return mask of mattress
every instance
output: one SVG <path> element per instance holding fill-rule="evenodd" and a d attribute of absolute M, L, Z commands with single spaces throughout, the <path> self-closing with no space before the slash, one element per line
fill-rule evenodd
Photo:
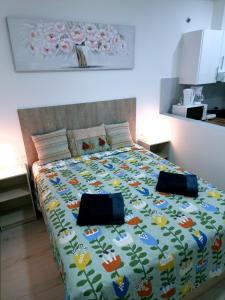
<path fill-rule="evenodd" d="M 194 288 L 199 286 L 208 279 L 219 275 L 224 271 L 225 257 L 225 245 L 224 241 L 225 223 L 225 193 L 198 177 L 199 191 L 199 198 L 191 198 L 178 195 L 161 193 L 155 191 L 158 175 L 161 169 L 177 173 L 188 173 L 177 166 L 140 147 L 136 146 L 118 150 L 83 156 L 76 159 L 68 159 L 40 166 L 35 163 L 33 167 L 33 172 L 45 221 L 47 226 L 55 259 L 63 280 L 65 287 L 66 298 L 74 300 L 89 299 L 103 299 L 107 300 L 120 299 L 180 299 L 188 294 Z M 78 227 L 76 223 L 81 197 L 83 192 L 96 193 L 122 192 L 125 204 L 126 222 L 123 226 L 94 226 Z"/>

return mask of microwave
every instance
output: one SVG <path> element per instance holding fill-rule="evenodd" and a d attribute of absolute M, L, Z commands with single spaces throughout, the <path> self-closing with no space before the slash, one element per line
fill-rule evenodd
<path fill-rule="evenodd" d="M 185 118 L 189 118 L 197 120 L 206 120 L 207 118 L 207 109 L 208 105 L 206 104 L 199 104 L 185 105 L 181 105 L 177 104 L 179 105 L 173 105 L 172 108 L 172 114 L 173 114 L 185 117 Z"/>

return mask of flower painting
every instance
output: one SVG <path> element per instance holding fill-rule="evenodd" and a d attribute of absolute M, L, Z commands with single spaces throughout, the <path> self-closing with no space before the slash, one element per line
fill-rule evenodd
<path fill-rule="evenodd" d="M 133 68 L 134 60 L 134 27 L 130 26 L 93 23 L 85 23 L 70 21 L 49 21 L 37 19 L 30 19 L 9 17 L 7 20 L 12 47 L 16 71 L 67 70 L 110 69 L 128 69 Z"/>

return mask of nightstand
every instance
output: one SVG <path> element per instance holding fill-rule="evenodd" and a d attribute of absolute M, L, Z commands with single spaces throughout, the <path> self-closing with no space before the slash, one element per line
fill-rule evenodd
<path fill-rule="evenodd" d="M 137 143 L 141 146 L 165 159 L 168 159 L 169 150 L 169 146 L 170 142 L 169 140 L 158 140 L 143 138 L 139 138 L 137 141 Z"/>
<path fill-rule="evenodd" d="M 34 206 L 33 201 L 31 190 L 29 182 L 28 171 L 25 165 L 16 167 L 11 172 L 6 173 L 0 172 L 0 230 L 4 230 L 14 226 L 28 222 L 36 219 L 36 214 Z"/>

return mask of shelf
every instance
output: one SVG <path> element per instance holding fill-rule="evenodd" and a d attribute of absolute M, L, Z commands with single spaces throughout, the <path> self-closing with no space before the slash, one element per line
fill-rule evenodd
<path fill-rule="evenodd" d="M 162 152 L 156 152 L 154 153 L 161 157 L 165 159 L 168 159 L 168 153 Z"/>
<path fill-rule="evenodd" d="M 35 216 L 34 211 L 32 205 L 28 204 L 30 205 L 23 206 L 16 210 L 9 212 L 6 213 L 0 216 L 0 226 L 1 230 L 7 229 L 15 226 L 19 224 L 22 224 L 35 220 Z"/>
<path fill-rule="evenodd" d="M 137 143 L 141 145 L 142 144 L 144 144 L 150 146 L 161 144 L 165 144 L 170 142 L 170 139 L 166 138 L 165 139 L 155 138 L 150 138 L 140 137 L 137 141 Z"/>
<path fill-rule="evenodd" d="M 154 143 L 143 139 L 139 139 L 138 142 L 138 144 L 156 154 L 161 157 L 165 159 L 168 159 L 169 147 L 170 141 L 168 140 L 164 140 L 158 141 L 155 139 Z"/>
<path fill-rule="evenodd" d="M 25 186 L 19 186 L 17 187 L 10 187 L 6 189 L 2 192 L 0 192 L 0 203 L 1 203 L 15 199 L 30 195 L 29 187 Z"/>
<path fill-rule="evenodd" d="M 6 169 L 0 169 L 0 180 L 10 178 L 15 177 L 26 174 L 26 169 L 24 164 L 22 165 L 17 165 L 13 167 Z"/>

